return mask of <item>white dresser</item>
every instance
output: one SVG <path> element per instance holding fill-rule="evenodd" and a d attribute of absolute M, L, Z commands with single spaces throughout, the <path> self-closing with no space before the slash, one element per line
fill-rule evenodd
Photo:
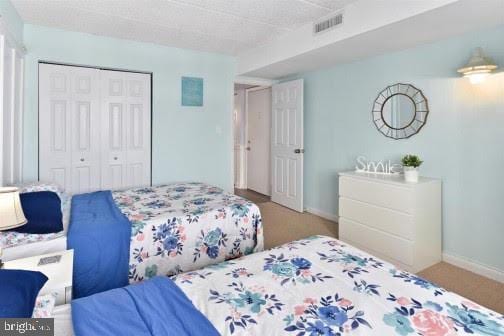
<path fill-rule="evenodd" d="M 346 172 L 339 174 L 339 239 L 364 250 L 396 265 L 401 268 L 411 272 L 417 272 L 441 261 L 442 237 L 442 202 L 441 198 L 442 188 L 440 179 L 421 178 L 417 184 L 406 183 L 403 176 L 378 175 L 364 173 Z"/>

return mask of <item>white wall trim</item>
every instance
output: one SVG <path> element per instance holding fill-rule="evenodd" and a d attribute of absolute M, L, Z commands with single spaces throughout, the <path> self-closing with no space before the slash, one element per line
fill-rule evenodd
<path fill-rule="evenodd" d="M 245 155 L 246 157 L 245 151 L 246 153 L 245 147 L 244 145 L 240 145 L 236 144 L 235 147 L 234 155 L 235 159 L 235 181 L 234 179 L 235 188 L 240 189 L 247 189 L 246 181 L 244 171 L 245 173 L 245 169 L 244 167 L 246 162 Z"/>
<path fill-rule="evenodd" d="M 18 172 L 19 182 L 24 182 L 23 169 L 24 145 L 24 85 L 24 57 L 21 57 L 19 65 L 20 69 L 19 78 L 19 86 L 20 90 L 18 99 L 19 99 L 18 105 L 19 107 L 19 117 L 20 123 L 18 131 L 19 133 L 19 149 L 20 151 Z"/>
<path fill-rule="evenodd" d="M 306 213 L 307 212 L 318 216 L 331 221 L 338 222 L 338 216 L 334 214 L 328 213 L 321 210 L 314 208 L 309 207 L 305 208 Z"/>
<path fill-rule="evenodd" d="M 267 79 L 255 77 L 241 76 L 236 76 L 235 81 L 236 84 L 242 84 L 258 86 L 270 87 L 278 82 L 278 80 Z"/>
<path fill-rule="evenodd" d="M 502 283 L 504 283 L 504 271 L 491 266 L 485 265 L 465 257 L 455 255 L 444 252 L 443 255 L 443 261 L 445 262 L 464 269 L 480 275 Z"/>

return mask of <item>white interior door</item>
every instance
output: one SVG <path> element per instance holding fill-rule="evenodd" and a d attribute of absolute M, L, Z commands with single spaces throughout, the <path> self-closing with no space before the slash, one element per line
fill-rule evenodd
<path fill-rule="evenodd" d="M 247 97 L 246 101 L 247 105 L 247 152 L 247 188 L 265 195 L 271 195 L 270 162 L 270 152 L 271 148 L 270 143 L 271 119 L 271 88 L 265 88 L 261 89 L 253 89 L 247 91 Z"/>
<path fill-rule="evenodd" d="M 272 201 L 280 204 L 300 212 L 304 211 L 303 200 L 303 160 L 304 154 L 303 141 L 303 79 L 278 84 L 272 86 L 272 120 L 271 151 Z"/>
<path fill-rule="evenodd" d="M 102 98 L 101 102 L 102 108 L 101 124 L 102 134 L 107 134 L 102 143 L 102 189 L 120 189 L 129 187 L 150 185 L 151 167 L 151 136 L 150 75 L 146 74 L 101 70 Z"/>

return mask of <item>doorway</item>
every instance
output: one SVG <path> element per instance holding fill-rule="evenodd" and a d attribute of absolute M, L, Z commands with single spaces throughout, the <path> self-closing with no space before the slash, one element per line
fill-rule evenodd
<path fill-rule="evenodd" d="M 299 79 L 266 86 L 256 86 L 240 84 L 235 84 L 235 112 L 234 116 L 235 142 L 235 188 L 255 192 L 270 198 L 274 202 L 299 212 L 304 212 L 303 196 L 304 136 L 303 124 L 304 106 L 304 84 L 302 79 Z"/>
<path fill-rule="evenodd" d="M 250 88 L 246 92 L 246 114 L 247 120 L 246 124 L 247 154 L 247 188 L 264 195 L 271 196 L 271 168 L 270 161 L 271 153 L 270 149 L 271 115 L 271 88 L 267 87 Z"/>
<path fill-rule="evenodd" d="M 235 84 L 234 126 L 235 144 L 235 188 L 256 193 L 259 197 L 263 196 L 269 199 L 271 192 L 271 150 L 270 136 L 271 128 L 271 87 L 240 84 Z"/>

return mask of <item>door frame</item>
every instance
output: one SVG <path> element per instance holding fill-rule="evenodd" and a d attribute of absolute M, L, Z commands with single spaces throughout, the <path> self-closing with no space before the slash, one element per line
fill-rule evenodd
<path fill-rule="evenodd" d="M 40 64 L 44 64 L 65 66 L 97 69 L 99 70 L 114 71 L 136 73 L 149 75 L 150 79 L 150 149 L 150 185 L 153 186 L 153 124 L 153 90 L 154 92 L 153 83 L 153 72 L 145 71 L 130 70 L 118 68 L 112 68 L 96 66 L 85 65 L 81 65 L 72 63 L 56 62 L 44 60 L 39 60 L 37 63 L 37 180 L 40 181 L 40 99 L 39 95 L 40 79 Z"/>
<path fill-rule="evenodd" d="M 249 107 L 248 103 L 249 99 L 249 93 L 252 92 L 268 89 L 271 89 L 272 85 L 268 86 L 259 86 L 247 89 L 245 89 L 245 109 L 244 113 L 245 119 L 244 117 L 245 125 L 245 139 L 247 143 L 245 145 L 244 166 L 241 169 L 241 173 L 244 178 L 244 187 L 248 190 L 248 161 L 249 151 L 245 149 L 248 147 L 249 131 L 248 133 L 249 117 Z M 271 169 L 269 169 L 270 179 L 270 186 L 269 184 L 270 193 L 271 195 Z M 271 137 L 271 126 L 268 131 Z M 271 117 L 271 104 L 270 106 L 270 119 Z M 270 154 L 270 160 L 271 158 L 271 152 Z"/>

